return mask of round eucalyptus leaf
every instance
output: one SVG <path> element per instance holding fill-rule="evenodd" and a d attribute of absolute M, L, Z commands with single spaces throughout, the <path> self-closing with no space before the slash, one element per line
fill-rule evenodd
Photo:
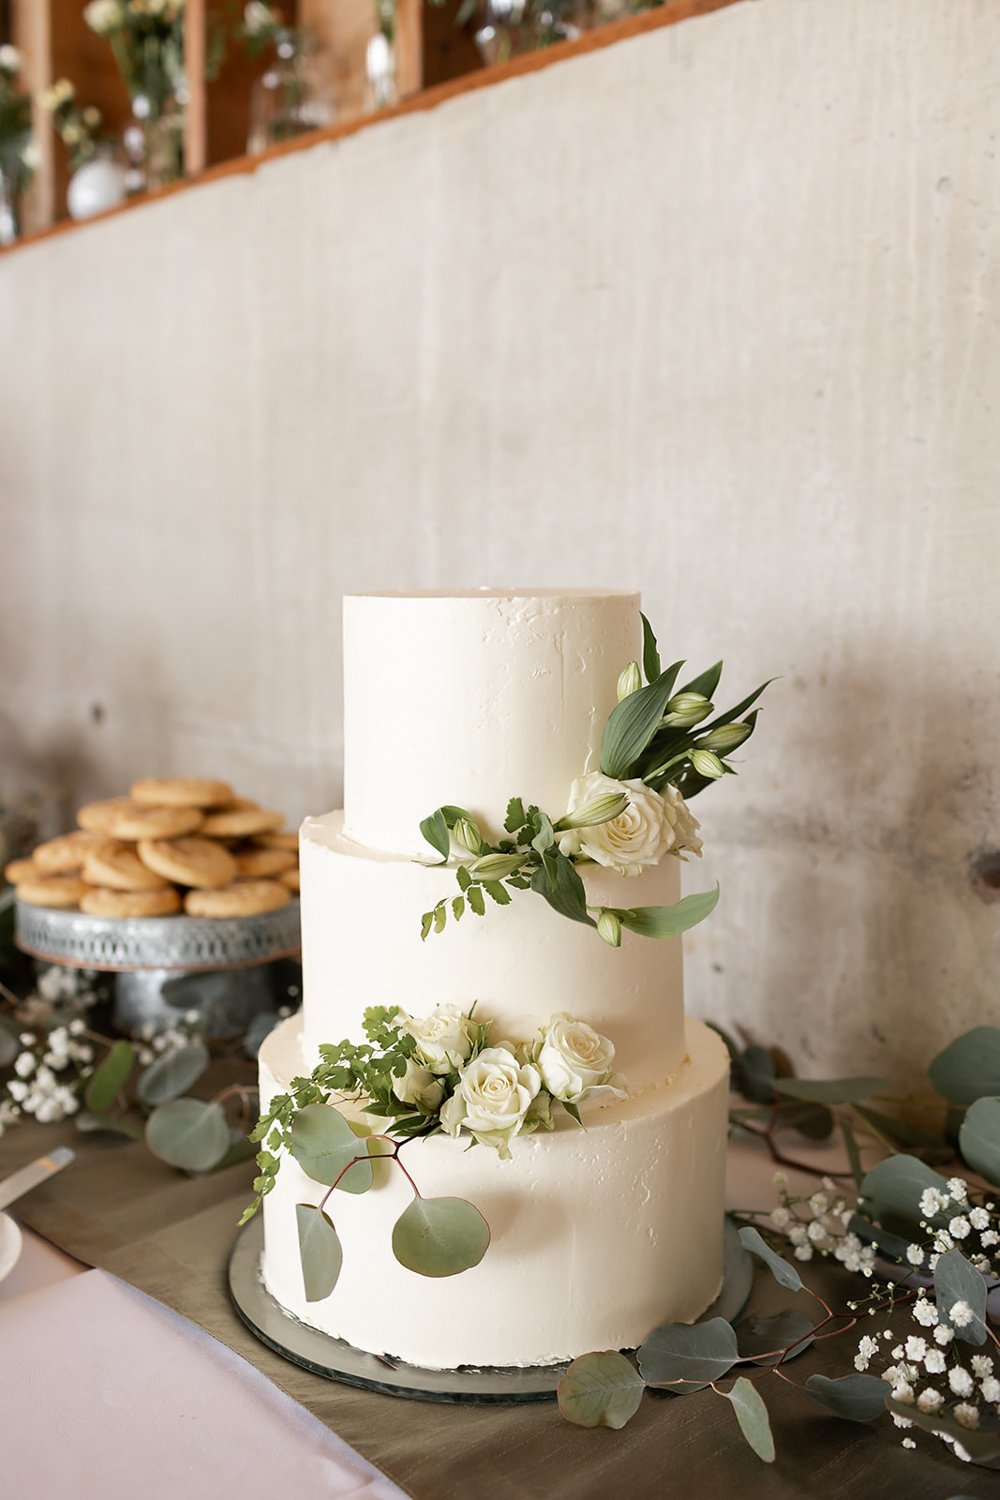
<path fill-rule="evenodd" d="M 933 1087 L 952 1104 L 970 1105 L 980 1098 L 1000 1095 L 1000 1027 L 979 1026 L 954 1039 L 933 1061 L 928 1070 Z"/>
<path fill-rule="evenodd" d="M 772 1316 L 750 1316 L 735 1327 L 740 1360 L 762 1365 L 777 1365 L 782 1350 L 794 1346 L 785 1357 L 783 1364 L 804 1352 L 813 1342 L 813 1324 L 811 1319 L 795 1309 L 786 1309 Z"/>
<path fill-rule="evenodd" d="M 736 1072 L 737 1085 L 746 1098 L 756 1103 L 767 1104 L 773 1102 L 775 1076 L 774 1061 L 768 1049 L 753 1043 L 739 1057 Z"/>
<path fill-rule="evenodd" d="M 775 1447 L 766 1406 L 755 1385 L 744 1375 L 736 1380 L 732 1389 L 725 1393 L 732 1405 L 740 1428 L 748 1444 L 763 1462 L 772 1463 L 775 1458 Z"/>
<path fill-rule="evenodd" d="M 221 1104 L 183 1097 L 155 1108 L 147 1121 L 145 1135 L 147 1145 L 152 1153 L 172 1166 L 191 1172 L 206 1172 L 218 1164 L 230 1148 L 230 1131 Z"/>
<path fill-rule="evenodd" d="M 83 1110 L 73 1116 L 73 1122 L 76 1129 L 83 1134 L 101 1132 L 120 1136 L 134 1140 L 142 1140 L 146 1121 L 136 1114 L 112 1115 L 98 1115 Z"/>
<path fill-rule="evenodd" d="M 907 1419 L 915 1426 L 939 1436 L 945 1436 L 959 1443 L 975 1462 L 988 1464 L 992 1460 L 1000 1458 L 1000 1430 L 992 1428 L 971 1431 L 960 1424 L 944 1409 L 935 1414 L 923 1413 L 918 1407 L 898 1402 L 890 1398 L 887 1404 L 889 1411 Z"/>
<path fill-rule="evenodd" d="M 200 1041 L 192 1041 L 155 1059 L 140 1075 L 137 1085 L 137 1095 L 142 1102 L 151 1106 L 160 1105 L 178 1097 L 186 1092 L 208 1067 L 210 1060 L 208 1049 Z"/>
<path fill-rule="evenodd" d="M 130 1076 L 135 1060 L 135 1051 L 127 1040 L 118 1040 L 112 1046 L 88 1081 L 84 1096 L 86 1105 L 91 1112 L 98 1114 L 103 1113 L 110 1109 Z"/>
<path fill-rule="evenodd" d="M 920 1211 L 920 1199 L 926 1189 L 931 1188 L 947 1193 L 946 1180 L 918 1159 L 910 1155 L 902 1154 L 888 1157 L 866 1173 L 861 1184 L 860 1207 L 863 1214 L 889 1231 L 913 1239 L 915 1231 L 921 1220 L 929 1218 Z M 947 1222 L 947 1215 L 941 1222 Z"/>
<path fill-rule="evenodd" d="M 739 1230 L 739 1239 L 745 1249 L 758 1258 L 767 1266 L 775 1280 L 786 1289 L 793 1291 L 801 1291 L 803 1285 L 799 1274 L 792 1264 L 770 1248 L 756 1229 L 748 1225 Z"/>
<path fill-rule="evenodd" d="M 212 1170 L 218 1172 L 251 1159 L 257 1154 L 258 1147 L 241 1130 L 230 1127 L 230 1144 L 225 1154 Z"/>
<path fill-rule="evenodd" d="M 954 1329 L 955 1338 L 976 1345 L 983 1345 L 987 1336 L 986 1318 L 987 1284 L 981 1272 L 974 1267 L 959 1250 L 953 1249 L 939 1256 L 934 1271 L 934 1291 L 940 1321 Z M 963 1325 L 952 1317 L 950 1311 L 959 1302 L 965 1302 L 971 1310 L 971 1320 Z"/>
<path fill-rule="evenodd" d="M 349 1167 L 353 1157 L 367 1157 L 367 1149 L 344 1116 L 332 1105 L 319 1102 L 307 1106 L 296 1115 L 291 1130 L 289 1149 L 307 1176 L 319 1183 L 356 1194 L 364 1193 L 373 1185 L 371 1161 L 365 1159 Z"/>
<path fill-rule="evenodd" d="M 343 1259 L 342 1248 L 332 1221 L 319 1207 L 308 1204 L 296 1204 L 296 1215 L 300 1257 L 306 1301 L 313 1302 L 322 1300 L 331 1294 L 339 1277 Z"/>
<path fill-rule="evenodd" d="M 396 1222 L 392 1234 L 392 1249 L 397 1260 L 406 1268 L 427 1277 L 445 1277 L 470 1269 L 481 1261 L 490 1243 L 489 1225 L 475 1206 L 464 1199 L 448 1197 L 428 1198 L 415 1197 Z"/>
<path fill-rule="evenodd" d="M 799 1134 L 810 1140 L 825 1140 L 832 1134 L 835 1122 L 833 1114 L 826 1104 L 801 1101 L 791 1101 L 780 1110 L 780 1120 L 795 1130 Z"/>
<path fill-rule="evenodd" d="M 637 1352 L 639 1368 L 646 1383 L 658 1387 L 666 1387 L 678 1394 L 687 1394 L 697 1390 L 726 1374 L 739 1358 L 736 1335 L 732 1327 L 724 1318 L 715 1318 L 694 1325 L 670 1324 L 653 1331 Z"/>
<path fill-rule="evenodd" d="M 833 1080 L 808 1080 L 789 1077 L 775 1079 L 773 1085 L 776 1092 L 794 1099 L 830 1105 L 851 1103 L 869 1098 L 887 1088 L 886 1080 L 876 1077 L 856 1077 Z"/>
<path fill-rule="evenodd" d="M 969 1166 L 995 1185 L 1000 1185 L 1000 1098 L 985 1097 L 977 1100 L 970 1106 L 960 1127 L 959 1144 L 962 1156 Z"/>
<path fill-rule="evenodd" d="M 889 1389 L 888 1384 L 879 1378 L 865 1374 L 851 1375 L 834 1379 L 815 1373 L 806 1382 L 804 1388 L 818 1403 L 844 1419 L 864 1423 L 873 1421 L 885 1412 Z"/>
<path fill-rule="evenodd" d="M 572 1362 L 557 1385 L 558 1406 L 563 1417 L 574 1424 L 589 1428 L 602 1426 L 620 1430 L 629 1421 L 639 1407 L 645 1387 L 644 1382 L 633 1364 L 618 1351 L 603 1351 L 585 1354 Z"/>

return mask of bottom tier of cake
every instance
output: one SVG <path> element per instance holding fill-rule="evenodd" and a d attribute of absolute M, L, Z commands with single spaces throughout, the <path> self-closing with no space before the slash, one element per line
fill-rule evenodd
<path fill-rule="evenodd" d="M 727 1131 L 728 1055 L 717 1035 L 698 1021 L 687 1020 L 687 1054 L 679 1076 L 669 1084 L 588 1113 L 584 1130 L 564 1115 L 555 1130 L 513 1140 L 513 1160 L 501 1161 L 494 1151 L 440 1134 L 406 1144 L 405 1160 L 422 1196 L 462 1196 L 476 1205 L 491 1227 L 491 1243 L 479 1265 L 456 1276 L 432 1280 L 405 1269 L 392 1256 L 392 1225 L 412 1199 L 412 1189 L 393 1162 L 379 1163 L 374 1187 L 362 1196 L 336 1191 L 327 1206 L 343 1246 L 343 1267 L 333 1294 L 318 1303 L 305 1301 L 298 1249 L 295 1204 L 320 1202 L 326 1192 L 286 1154 L 264 1207 L 265 1247 L 262 1269 L 265 1286 L 283 1306 L 304 1322 L 360 1348 L 427 1368 L 534 1365 L 558 1362 L 593 1349 L 636 1347 L 659 1323 L 696 1319 L 719 1293 L 723 1271 L 724 1168 Z M 306 1069 L 298 1016 L 272 1031 L 260 1051 L 262 1107 Z"/>

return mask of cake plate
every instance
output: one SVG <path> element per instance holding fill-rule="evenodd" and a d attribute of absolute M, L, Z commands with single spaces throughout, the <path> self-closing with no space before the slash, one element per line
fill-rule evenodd
<path fill-rule="evenodd" d="M 301 947 L 299 902 L 297 898 L 275 911 L 237 918 L 196 918 L 184 916 L 133 918 L 99 918 L 80 912 L 38 907 L 18 900 L 15 904 L 15 942 L 22 951 L 45 962 L 116 974 L 114 1021 L 122 1030 L 134 1032 L 145 1023 L 161 1028 L 176 1019 L 177 1011 L 161 998 L 163 981 L 189 974 L 247 968 L 246 994 L 241 997 L 241 1022 L 273 1004 L 262 966 L 281 958 L 297 956 Z"/>
<path fill-rule="evenodd" d="M 228 1262 L 229 1293 L 238 1315 L 256 1337 L 276 1353 L 319 1376 L 350 1385 L 403 1398 L 457 1404 L 503 1404 L 555 1400 L 557 1384 L 569 1363 L 529 1367 L 489 1368 L 464 1367 L 454 1370 L 425 1369 L 365 1352 L 306 1325 L 281 1306 L 265 1288 L 260 1267 L 263 1244 L 263 1222 L 257 1216 L 239 1232 Z M 725 1225 L 723 1286 L 718 1297 L 697 1322 L 720 1316 L 733 1321 L 746 1307 L 753 1279 L 753 1261 L 740 1242 L 734 1225 L 727 1217 Z"/>

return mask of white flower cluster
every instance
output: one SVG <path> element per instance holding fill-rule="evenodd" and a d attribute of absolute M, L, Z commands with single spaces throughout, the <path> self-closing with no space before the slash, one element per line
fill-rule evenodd
<path fill-rule="evenodd" d="M 281 24 L 281 13 L 264 0 L 248 0 L 243 13 L 243 27 L 247 36 L 253 38 L 266 38 Z"/>
<path fill-rule="evenodd" d="M 0 1135 L 6 1126 L 14 1124 L 21 1115 L 28 1115 L 43 1123 L 57 1122 L 77 1112 L 79 1105 L 77 1086 L 80 1078 L 88 1072 L 94 1056 L 93 1048 L 85 1037 L 85 1022 L 78 1018 L 65 1025 L 58 1025 L 42 1035 L 27 1031 L 20 1034 L 21 1049 L 13 1063 L 14 1076 L 6 1085 L 7 1099 L 0 1102 Z"/>
<path fill-rule="evenodd" d="M 594 772 L 574 780 L 571 788 L 567 815 L 571 817 L 602 797 L 623 794 L 628 796 L 628 803 L 617 816 L 597 824 L 568 830 L 560 835 L 559 846 L 562 854 L 591 860 L 628 877 L 639 876 L 645 868 L 656 864 L 667 852 L 683 858 L 686 853 L 701 856 L 702 846 L 698 833 L 699 824 L 676 788 L 668 784 L 661 795 L 639 780 L 618 781 L 599 772 Z"/>
<path fill-rule="evenodd" d="M 145 1066 L 162 1056 L 180 1049 L 201 1034 L 201 1014 L 196 1010 L 189 1010 L 170 1027 L 160 1031 L 151 1023 L 145 1023 L 137 1032 L 137 1058 L 140 1064 Z"/>
<path fill-rule="evenodd" d="M 553 1017 L 528 1047 L 507 1042 L 482 1047 L 483 1028 L 455 1005 L 444 1005 L 424 1018 L 403 1017 L 405 1028 L 418 1044 L 403 1076 L 395 1079 L 392 1087 L 399 1101 L 439 1114 L 442 1128 L 454 1137 L 465 1131 L 481 1144 L 492 1146 L 504 1159 L 510 1158 L 510 1140 L 540 1127 L 552 1129 L 551 1104 L 554 1099 L 576 1111 L 580 1104 L 602 1097 L 624 1097 L 623 1081 L 613 1072 L 615 1046 L 587 1024 L 562 1013 Z M 454 1090 L 447 1097 L 449 1074 Z"/>
<path fill-rule="evenodd" d="M 19 72 L 22 64 L 21 54 L 15 47 L 9 44 L 0 45 L 0 74 L 12 79 Z"/>
<path fill-rule="evenodd" d="M 90 0 L 83 12 L 87 25 L 98 34 L 105 35 L 122 28 L 138 26 L 150 21 L 161 21 L 166 24 L 171 24 L 183 14 L 185 0 Z"/>
<path fill-rule="evenodd" d="M 795 1259 L 808 1262 L 814 1255 L 831 1256 L 844 1265 L 847 1270 L 871 1278 L 876 1257 L 875 1247 L 864 1244 L 856 1233 L 847 1229 L 854 1213 L 829 1177 L 822 1178 L 822 1188 L 807 1198 L 796 1198 L 788 1194 L 784 1174 L 776 1173 L 774 1180 L 781 1201 L 770 1217 L 771 1225 L 785 1235 L 794 1248 Z"/>
<path fill-rule="evenodd" d="M 37 101 L 41 108 L 49 112 L 54 112 L 72 101 L 75 97 L 75 87 L 68 78 L 60 78 L 51 87 L 41 92 L 37 97 Z"/>
<path fill-rule="evenodd" d="M 960 1178 L 949 1178 L 944 1191 L 934 1188 L 925 1189 L 920 1199 L 920 1212 L 926 1216 L 919 1226 L 927 1233 L 927 1244 L 914 1243 L 907 1246 L 906 1257 L 909 1265 L 923 1273 L 933 1273 L 940 1255 L 957 1247 L 976 1269 L 986 1274 L 994 1274 L 1000 1264 L 997 1248 L 1000 1244 L 995 1202 L 977 1205 L 970 1202 L 968 1184 Z"/>

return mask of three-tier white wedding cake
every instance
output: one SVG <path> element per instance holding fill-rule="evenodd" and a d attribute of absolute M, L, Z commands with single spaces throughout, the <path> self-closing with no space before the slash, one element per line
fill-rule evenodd
<path fill-rule="evenodd" d="M 616 703 L 619 673 L 643 652 L 638 595 L 597 591 L 483 590 L 467 594 L 351 596 L 344 603 L 344 810 L 308 819 L 300 832 L 304 1008 L 269 1036 L 259 1054 L 262 1109 L 317 1065 L 320 1044 L 362 1039 L 362 1015 L 368 1006 L 395 1007 L 418 1019 L 443 1006 L 491 1020 L 490 1046 L 525 1047 L 554 1016 L 568 1015 L 614 1045 L 615 1086 L 594 1090 L 576 1118 L 557 1109 L 550 1128 L 511 1133 L 508 1154 L 444 1130 L 407 1142 L 403 1158 L 422 1196 L 467 1199 L 490 1225 L 489 1249 L 462 1275 L 417 1275 L 392 1254 L 392 1228 L 414 1196 L 406 1176 L 380 1165 L 371 1192 L 336 1192 L 329 1205 L 343 1249 L 342 1267 L 330 1296 L 306 1300 L 295 1205 L 320 1203 L 329 1192 L 286 1153 L 264 1207 L 263 1279 L 270 1293 L 299 1319 L 358 1347 L 426 1367 L 538 1365 L 596 1350 L 634 1348 L 659 1323 L 694 1320 L 721 1287 L 728 1057 L 716 1034 L 683 1014 L 681 939 L 658 941 L 626 929 L 615 948 L 581 920 L 566 920 L 534 891 L 429 934 L 421 915 L 456 895 L 456 860 L 472 858 L 461 849 L 439 864 L 419 828 L 433 809 L 457 805 L 498 842 L 511 796 L 560 817 L 575 781 L 598 770 L 602 731 Z M 680 897 L 680 860 L 669 850 L 630 879 L 611 864 L 579 860 L 588 910 L 671 906 Z M 537 1081 L 541 1069 L 536 1050 L 525 1067 Z"/>

